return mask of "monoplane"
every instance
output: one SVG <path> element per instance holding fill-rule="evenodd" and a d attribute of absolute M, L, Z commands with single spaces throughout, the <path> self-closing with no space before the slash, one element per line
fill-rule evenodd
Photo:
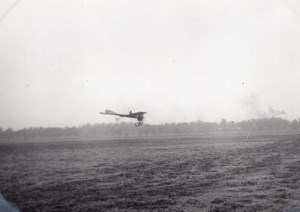
<path fill-rule="evenodd" d="M 137 126 L 142 126 L 143 124 L 144 118 L 144 114 L 148 113 L 146 112 L 138 112 L 132 113 L 132 111 L 129 112 L 129 114 L 123 114 L 117 113 L 113 111 L 109 110 L 105 110 L 105 112 L 100 112 L 100 114 L 109 115 L 115 115 L 115 116 L 131 118 L 137 119 L 138 122 L 134 125 Z"/>

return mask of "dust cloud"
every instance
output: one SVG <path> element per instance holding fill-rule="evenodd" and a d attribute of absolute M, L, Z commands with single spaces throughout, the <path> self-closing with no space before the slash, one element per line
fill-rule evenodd
<path fill-rule="evenodd" d="M 261 108 L 261 103 L 259 99 L 258 95 L 254 94 L 250 94 L 252 95 L 245 96 L 242 102 L 242 109 L 244 109 L 249 117 L 254 118 L 265 118 L 276 117 L 280 117 L 287 114 L 284 110 L 280 110 L 273 107 L 275 106 L 269 106 L 267 110 L 266 111 L 262 109 Z"/>

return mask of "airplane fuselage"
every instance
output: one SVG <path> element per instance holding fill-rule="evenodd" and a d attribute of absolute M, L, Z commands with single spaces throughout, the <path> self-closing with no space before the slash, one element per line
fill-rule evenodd
<path fill-rule="evenodd" d="M 144 113 L 145 114 L 147 113 L 145 112 L 140 112 L 132 113 L 131 110 L 129 114 L 122 114 L 114 112 L 115 111 L 106 110 L 105 112 L 101 112 L 101 114 L 108 115 L 113 115 L 121 117 L 133 118 L 138 120 L 139 121 L 143 120 Z"/>
<path fill-rule="evenodd" d="M 142 119 L 143 115 L 147 112 L 136 112 L 138 113 L 123 114 L 118 114 L 118 116 L 123 117 L 132 118 L 137 119 L 139 119 L 137 120 Z"/>

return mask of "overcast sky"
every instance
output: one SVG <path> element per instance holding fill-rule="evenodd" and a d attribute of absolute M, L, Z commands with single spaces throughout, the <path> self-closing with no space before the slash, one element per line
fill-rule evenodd
<path fill-rule="evenodd" d="M 152 124 L 169 122 L 202 121 L 219 121 L 223 118 L 236 121 L 251 118 L 257 118 L 261 112 L 267 114 L 270 109 L 284 111 L 288 114 L 282 118 L 295 119 L 300 117 L 300 3 L 295 0 L 200 0 L 196 1 L 138 0 L 109 0 L 105 1 L 91 0 L 20 0 L 1 0 L 0 5 L 0 127 L 16 129 L 39 126 L 76 126 L 87 123 L 115 122 L 114 117 L 102 116 L 98 113 L 107 109 L 127 113 L 131 108 L 135 111 L 147 111 L 146 122 Z"/>

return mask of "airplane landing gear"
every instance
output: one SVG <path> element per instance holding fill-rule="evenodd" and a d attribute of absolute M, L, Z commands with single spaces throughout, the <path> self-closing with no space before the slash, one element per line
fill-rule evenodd
<path fill-rule="evenodd" d="M 143 125 L 143 120 L 141 121 L 137 121 L 139 122 L 135 123 L 135 126 L 138 127 Z"/>
<path fill-rule="evenodd" d="M 136 127 L 144 125 L 143 124 L 144 117 L 142 116 L 138 116 L 137 120 L 139 121 L 135 124 Z"/>

